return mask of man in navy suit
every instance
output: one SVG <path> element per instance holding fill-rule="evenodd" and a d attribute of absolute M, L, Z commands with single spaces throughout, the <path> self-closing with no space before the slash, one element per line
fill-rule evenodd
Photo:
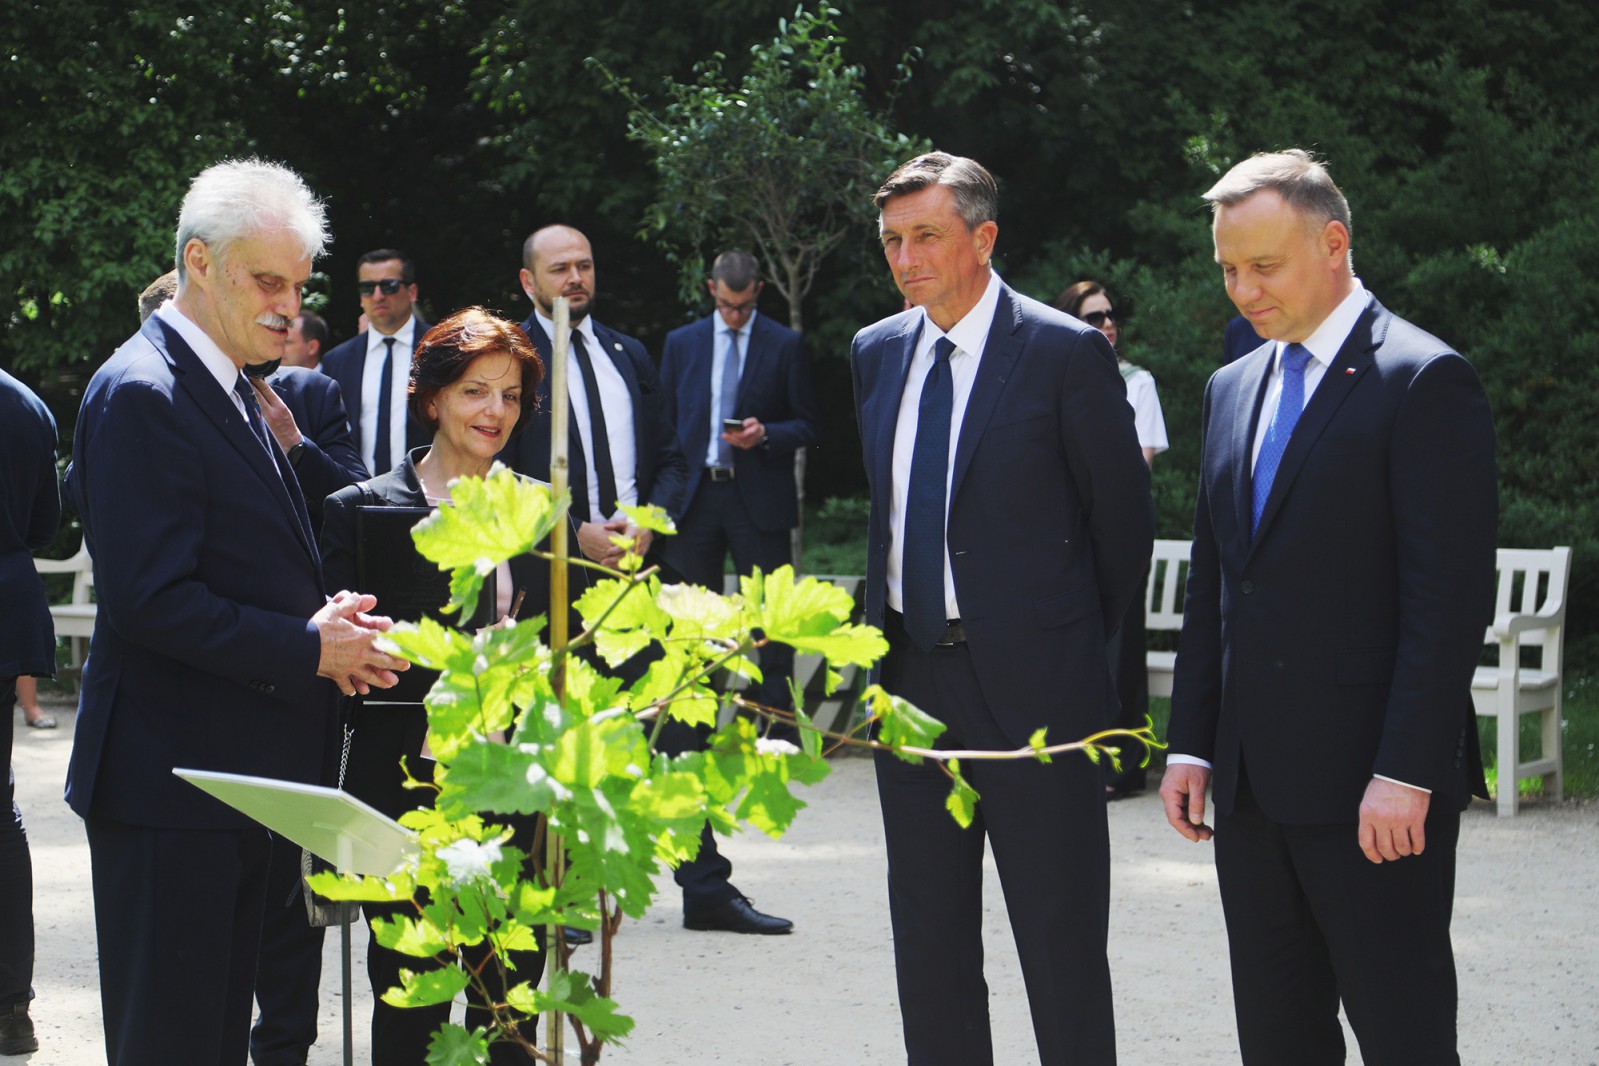
<path fill-rule="evenodd" d="M 357 282 L 361 305 L 370 327 L 327 353 L 321 371 L 338 382 L 349 417 L 351 434 L 366 469 L 374 476 L 388 472 L 400 463 L 407 452 L 430 442 L 431 435 L 422 423 L 410 415 L 407 396 L 411 360 L 429 326 L 414 313 L 417 294 L 414 262 L 402 251 L 384 248 L 364 253 L 358 261 Z"/>
<path fill-rule="evenodd" d="M 686 581 L 721 591 L 726 556 L 731 552 L 736 573 L 771 572 L 790 561 L 790 532 L 798 523 L 794 454 L 815 441 L 819 430 L 807 355 L 799 334 L 756 312 L 761 287 L 758 259 L 736 249 L 718 255 L 707 283 L 717 313 L 668 334 L 661 371 L 670 419 L 688 468 L 683 519 L 661 550 L 664 561 Z M 718 851 L 712 834 L 703 833 L 700 854 L 674 871 L 684 894 L 685 924 L 750 933 L 787 933 L 792 923 L 754 912 L 730 884 L 731 865 Z M 769 708 L 793 709 L 789 686 L 793 665 L 793 649 L 773 642 L 759 651 L 762 679 L 754 697 Z M 793 727 L 779 728 L 774 733 L 792 737 Z"/>
<path fill-rule="evenodd" d="M 43 402 L 22 383 L 0 369 L 0 599 L 7 605 L 0 613 L 0 765 L 7 767 L 7 781 L 0 804 L 0 1055 L 22 1055 L 39 1048 L 29 1013 L 34 955 L 31 858 L 20 810 L 14 800 L 15 777 L 11 764 L 16 679 L 20 676 L 53 676 L 55 665 L 54 631 L 44 585 L 33 563 L 32 553 L 49 545 L 57 533 L 61 511 L 55 462 L 57 435 L 55 420 Z"/>
<path fill-rule="evenodd" d="M 1099 331 L 1008 288 L 989 265 L 997 237 L 997 190 L 990 173 L 973 161 L 936 151 L 901 165 L 876 194 L 883 252 L 910 309 L 860 331 L 851 349 L 856 405 L 871 496 L 866 593 L 868 622 L 884 629 L 890 648 L 879 669 L 882 685 L 945 723 L 944 749 L 1006 750 L 1022 747 L 1042 728 L 1050 742 L 1072 741 L 1108 727 L 1116 708 L 1105 643 L 1141 590 L 1152 547 L 1153 518 L 1148 475 L 1113 352 Z M 963 771 L 980 796 L 971 828 L 960 829 L 944 806 L 950 781 L 934 764 L 913 765 L 879 753 L 877 770 L 888 855 L 889 895 L 905 1041 L 911 1066 L 993 1062 L 982 967 L 982 860 L 986 836 L 1000 874 L 1028 993 L 1040 1064 L 1113 1064 L 1115 1039 L 1106 945 L 1109 904 L 1109 847 L 1101 770 L 1082 756 L 1056 756 L 1051 763 L 966 760 Z"/>
<path fill-rule="evenodd" d="M 295 318 L 286 337 L 283 364 L 287 366 L 303 367 L 312 370 L 319 370 L 323 353 L 328 350 L 329 331 L 326 321 L 317 313 L 306 311 Z"/>
<path fill-rule="evenodd" d="M 738 574 L 748 574 L 757 567 L 767 574 L 791 560 L 790 533 L 798 521 L 794 453 L 816 442 L 819 429 L 807 354 L 800 334 L 758 313 L 755 306 L 762 288 L 757 258 L 736 249 L 717 256 L 707 287 L 716 305 L 716 313 L 667 335 L 660 371 L 680 449 L 687 463 L 686 507 L 676 535 L 663 544 L 663 559 L 687 581 L 720 591 L 728 552 Z M 789 710 L 793 650 L 775 643 L 761 650 L 763 680 L 755 695 L 766 706 Z"/>
<path fill-rule="evenodd" d="M 373 597 L 343 592 L 329 601 L 323 596 L 318 552 L 292 466 L 266 428 L 241 368 L 277 359 L 311 265 L 326 239 L 323 209 L 296 174 L 278 165 L 252 160 L 217 164 L 194 179 L 177 227 L 179 291 L 92 376 L 82 402 L 68 484 L 94 561 L 100 613 L 83 679 L 65 798 L 85 820 L 90 850 L 108 1064 L 244 1063 L 269 843 L 267 831 L 173 775 L 176 766 L 307 781 L 320 776 L 335 694 L 326 677 L 348 694 L 392 685 L 402 664 L 377 650 Z"/>
<path fill-rule="evenodd" d="M 1471 366 L 1448 346 L 1384 309 L 1351 272 L 1349 206 L 1321 164 L 1297 150 L 1256 156 L 1237 165 L 1204 195 L 1214 210 L 1214 241 L 1229 297 L 1268 344 L 1215 372 L 1204 402 L 1204 447 L 1184 623 L 1175 671 L 1168 766 L 1161 790 L 1169 822 L 1189 840 L 1214 839 L 1244 1063 L 1326 1066 L 1346 1059 L 1338 1009 L 1340 999 L 1367 1064 L 1456 1063 L 1457 990 L 1449 931 L 1460 812 L 1473 793 L 1485 795 L 1470 686 L 1495 590 L 1496 496 L 1493 429 L 1487 400 Z M 1206 785 L 1213 790 L 1214 830 L 1204 824 Z"/>
<path fill-rule="evenodd" d="M 617 504 L 653 503 L 678 520 L 683 513 L 685 462 L 669 417 L 670 400 L 642 343 L 593 321 L 596 267 L 590 242 L 580 231 L 556 224 L 533 232 L 525 243 L 519 280 L 535 309 L 521 325 L 546 363 L 552 350 L 554 299 L 567 298 L 571 324 L 568 372 L 572 509 L 579 547 L 586 558 L 614 567 L 622 553 L 609 539 L 619 533 L 638 537 L 640 553 L 650 550 L 650 531 L 637 531 L 617 509 Z M 719 854 L 707 825 L 697 859 L 677 874 L 685 889 L 685 924 L 691 928 L 728 929 L 744 932 L 787 932 L 792 923 L 757 912 L 726 880 L 730 867 Z M 539 407 L 533 423 L 507 450 L 507 457 L 516 471 L 544 481 L 550 477 L 549 376 L 539 386 Z M 697 742 L 692 728 L 670 721 L 661 735 L 661 749 L 674 756 Z M 623 677 L 636 677 L 644 656 L 637 656 L 621 669 Z"/>

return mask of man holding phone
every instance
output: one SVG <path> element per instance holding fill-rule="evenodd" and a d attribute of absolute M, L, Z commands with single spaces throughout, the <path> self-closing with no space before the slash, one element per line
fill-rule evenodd
<path fill-rule="evenodd" d="M 717 307 L 715 313 L 670 333 L 665 343 L 661 371 L 667 413 L 688 466 L 684 509 L 676 535 L 663 543 L 663 562 L 686 581 L 720 591 L 728 553 L 738 574 L 772 571 L 790 561 L 790 531 L 799 523 L 794 454 L 817 440 L 819 430 L 808 360 L 800 334 L 756 313 L 756 303 L 762 288 L 759 260 L 747 252 L 734 250 L 718 255 L 706 286 Z M 787 932 L 790 924 L 743 907 L 710 920 L 694 899 L 697 892 L 709 901 L 730 892 L 726 859 L 703 847 L 700 856 L 677 871 L 684 889 L 686 925 L 759 933 Z M 774 643 L 760 649 L 761 684 L 751 696 L 767 707 L 792 710 L 788 687 L 793 665 L 792 648 Z M 793 735 L 792 727 L 773 729 L 774 736 Z"/>

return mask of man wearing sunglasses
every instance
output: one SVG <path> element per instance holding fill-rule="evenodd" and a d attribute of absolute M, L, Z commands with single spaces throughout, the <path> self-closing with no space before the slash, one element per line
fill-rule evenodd
<path fill-rule="evenodd" d="M 412 354 L 430 325 L 417 318 L 414 305 L 417 296 L 414 263 L 404 252 L 386 248 L 368 252 L 358 259 L 357 273 L 361 307 L 370 327 L 327 353 L 321 369 L 339 383 L 350 418 L 352 435 L 367 468 L 375 477 L 396 467 L 408 450 L 427 444 L 431 436 L 424 425 L 408 415 L 406 398 Z"/>

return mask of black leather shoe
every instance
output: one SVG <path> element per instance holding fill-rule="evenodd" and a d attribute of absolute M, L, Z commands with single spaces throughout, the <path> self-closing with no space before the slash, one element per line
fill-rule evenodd
<path fill-rule="evenodd" d="M 588 945 L 593 942 L 593 933 L 587 930 L 570 927 L 562 927 L 563 937 L 568 947 L 576 947 Z"/>
<path fill-rule="evenodd" d="M 39 1046 L 31 1020 L 29 1016 L 27 1003 L 20 1003 L 13 1007 L 0 1010 L 0 1055 L 10 1056 L 27 1054 L 38 1050 Z"/>
<path fill-rule="evenodd" d="M 754 909 L 749 899 L 742 896 L 735 897 L 717 906 L 691 913 L 685 912 L 683 926 L 689 930 L 706 931 L 723 931 L 750 934 L 775 935 L 791 933 L 794 924 L 786 919 L 765 914 Z"/>

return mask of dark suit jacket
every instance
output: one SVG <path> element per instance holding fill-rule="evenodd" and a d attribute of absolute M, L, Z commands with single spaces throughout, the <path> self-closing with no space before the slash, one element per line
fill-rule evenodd
<path fill-rule="evenodd" d="M 364 368 L 369 334 L 365 331 L 334 347 L 323 358 L 318 371 L 336 381 L 340 388 L 348 418 L 351 441 L 358 456 L 363 452 L 360 421 Z M 408 414 L 406 429 L 406 450 L 410 451 L 431 442 L 432 434 L 423 423 Z M 413 355 L 431 325 L 417 318 L 414 323 L 413 340 Z M 405 380 L 393 381 L 393 387 L 403 390 L 408 386 Z"/>
<path fill-rule="evenodd" d="M 793 453 L 816 442 L 819 426 L 807 354 L 800 334 L 761 314 L 753 320 L 735 402 L 736 418 L 757 417 L 766 428 L 767 444 L 753 449 L 733 448 L 734 485 L 758 529 L 770 531 L 793 529 L 798 523 Z M 706 454 L 712 435 L 710 405 L 715 343 L 714 331 L 718 316 L 713 315 L 669 333 L 664 348 L 660 374 L 671 420 L 687 469 L 683 508 L 690 504 L 704 475 Z"/>
<path fill-rule="evenodd" d="M 409 756 L 415 764 L 424 742 L 427 726 L 425 709 L 421 704 L 365 707 L 362 697 L 354 698 L 354 731 L 344 789 L 393 816 L 426 804 L 425 795 L 404 788 L 404 776 L 399 769 L 401 756 Z M 329 594 L 357 587 L 355 528 L 357 508 L 364 506 L 428 507 L 414 464 L 427 453 L 425 448 L 409 454 L 389 473 L 341 489 L 327 499 L 321 537 L 326 585 Z M 549 612 L 549 563 L 535 556 L 525 555 L 510 559 L 514 603 L 517 592 L 526 592 L 518 617 L 526 618 Z"/>
<path fill-rule="evenodd" d="M 0 680 L 25 675 L 52 676 L 55 665 L 54 631 L 44 584 L 33 564 L 32 553 L 49 545 L 57 533 L 61 511 L 55 464 L 57 433 L 54 417 L 34 393 L 10 375 L 0 369 L 0 597 L 6 605 L 0 611 Z"/>
<path fill-rule="evenodd" d="M 667 398 L 659 383 L 655 368 L 641 342 L 594 322 L 594 330 L 604 354 L 610 358 L 626 382 L 632 403 L 636 449 L 636 477 L 639 502 L 659 505 L 676 520 L 687 504 L 684 497 L 685 463 L 667 417 Z M 550 379 L 547 372 L 538 389 L 538 409 L 499 457 L 518 472 L 541 481 L 550 480 Z M 569 475 L 572 498 L 572 514 L 585 521 L 591 512 L 587 494 L 586 460 L 574 419 L 570 427 Z M 547 368 L 553 347 L 536 314 L 531 314 L 521 325 Z"/>
<path fill-rule="evenodd" d="M 1010 741 L 1021 746 L 1040 726 L 1048 726 L 1050 741 L 1075 740 L 1108 724 L 1116 706 L 1106 658 L 1106 641 L 1141 590 L 1152 548 L 1153 520 L 1149 479 L 1114 356 L 1100 332 L 1004 286 L 964 415 L 952 476 L 946 539 L 971 658 L 989 708 Z M 856 335 L 851 353 L 856 402 L 871 495 L 866 593 L 868 623 L 881 626 L 884 622 L 892 455 L 900 401 L 923 319 L 918 309 L 882 321 Z"/>
<path fill-rule="evenodd" d="M 367 472 L 350 433 L 350 423 L 338 383 L 318 371 L 299 367 L 280 367 L 269 380 L 271 386 L 291 412 L 304 439 L 305 447 L 293 465 L 315 530 L 320 528 L 323 503 L 328 495 L 367 476 Z"/>
<path fill-rule="evenodd" d="M 1283 455 L 1256 535 L 1251 538 L 1252 446 L 1275 346 L 1268 345 L 1213 375 L 1204 403 L 1204 447 L 1185 615 L 1174 681 L 1170 750 L 1212 761 L 1214 805 L 1225 815 L 1234 807 L 1241 761 L 1262 812 L 1282 823 L 1352 823 L 1373 773 L 1434 790 L 1435 799 L 1463 807 L 1472 791 L 1485 792 L 1470 687 L 1495 591 L 1496 497 L 1493 432 L 1488 404 L 1471 365 L 1441 342 L 1386 311 L 1373 299 L 1312 395 Z"/>
<path fill-rule="evenodd" d="M 321 639 L 311 617 L 324 603 L 319 561 L 306 510 L 282 450 L 263 448 L 230 398 L 179 335 L 154 316 L 92 376 L 81 404 L 68 487 L 94 560 L 99 615 L 84 676 L 65 797 L 75 811 L 136 825 L 176 828 L 234 828 L 255 824 L 170 773 L 179 766 L 311 781 L 318 776 L 336 688 L 317 676 Z"/>

